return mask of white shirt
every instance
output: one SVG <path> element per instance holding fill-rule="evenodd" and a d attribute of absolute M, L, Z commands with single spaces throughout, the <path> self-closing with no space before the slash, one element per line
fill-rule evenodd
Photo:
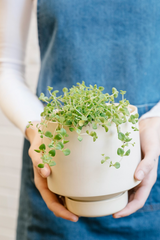
<path fill-rule="evenodd" d="M 24 75 L 25 65 L 24 63 L 26 46 L 31 15 L 33 0 L 0 0 L 0 106 L 5 115 L 25 134 L 26 125 L 28 124 L 28 121 L 40 121 L 40 114 L 43 110 L 43 105 L 38 99 L 30 90 L 25 83 Z M 143 115 L 141 119 L 145 118 L 150 117 L 160 116 L 160 102 L 154 107 L 150 111 Z"/>

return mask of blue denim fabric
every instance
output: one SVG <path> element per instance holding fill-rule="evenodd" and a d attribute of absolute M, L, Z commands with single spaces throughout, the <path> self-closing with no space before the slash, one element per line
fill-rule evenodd
<path fill-rule="evenodd" d="M 85 81 L 87 85 L 91 84 L 104 85 L 105 91 L 110 93 L 113 86 L 120 90 L 127 90 L 126 98 L 130 100 L 130 103 L 135 105 L 154 104 L 158 102 L 160 98 L 160 33 L 159 29 L 160 23 L 160 1 L 156 0 L 143 0 L 139 1 L 131 0 L 73 0 L 46 0 L 39 0 L 37 9 L 38 17 L 38 30 L 41 59 L 41 69 L 38 84 L 37 91 L 38 97 L 42 91 L 47 94 L 47 86 L 52 86 L 56 89 L 60 90 L 65 86 L 69 88 L 79 82 Z"/>
<path fill-rule="evenodd" d="M 135 0 L 80 0 L 38 0 L 37 16 L 38 18 L 38 30 L 41 59 L 41 67 L 37 89 L 38 96 L 42 91 L 47 94 L 47 86 L 52 86 L 56 89 L 60 90 L 64 87 L 70 87 L 77 82 L 85 81 L 87 85 L 92 84 L 103 85 L 106 91 L 110 93 L 113 86 L 120 90 L 127 90 L 126 98 L 128 98 L 131 104 L 137 105 L 140 115 L 150 110 L 160 99 L 160 30 L 160 1 L 154 0 L 143 0 L 139 1 Z M 28 155 L 29 142 L 26 139 L 24 144 L 22 176 L 19 213 L 17 232 L 17 240 L 109 240 L 160 240 L 160 166 L 158 169 L 158 177 L 144 206 L 135 213 L 127 217 L 119 219 L 115 219 L 111 216 L 96 218 L 81 218 L 76 224 L 56 217 L 47 208 L 34 184 L 33 177 L 33 171 L 31 161 Z"/>

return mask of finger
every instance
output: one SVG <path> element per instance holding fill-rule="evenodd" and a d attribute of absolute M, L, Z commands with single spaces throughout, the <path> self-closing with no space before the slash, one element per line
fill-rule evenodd
<path fill-rule="evenodd" d="M 60 217 L 64 219 L 69 220 L 75 222 L 79 221 L 78 220 L 78 217 L 72 213 L 67 210 L 63 205 L 61 205 L 56 195 L 50 192 L 49 189 L 46 188 L 41 190 L 41 195 L 44 200 L 47 204 L 47 207 L 56 215 L 54 216 Z"/>
<path fill-rule="evenodd" d="M 129 190 L 128 194 L 128 198 L 129 200 L 128 201 L 130 202 L 134 199 L 135 195 L 136 190 L 135 192 L 134 189 L 132 190 L 133 189 Z"/>
<path fill-rule="evenodd" d="M 48 177 L 50 174 L 50 167 L 46 164 L 45 163 L 44 168 L 39 168 L 38 165 L 42 163 L 41 154 L 42 153 L 38 153 L 33 150 L 38 149 L 39 149 L 40 142 L 34 141 L 36 142 L 32 144 L 29 150 L 29 156 L 31 157 L 34 167 L 36 167 L 36 168 L 40 175 L 44 178 Z"/>
<path fill-rule="evenodd" d="M 157 171 L 158 159 L 156 164 L 155 162 L 154 168 L 150 171 L 148 175 L 139 185 L 134 188 L 135 189 L 130 191 L 132 191 L 132 193 L 129 198 L 129 202 L 125 208 L 118 212 L 112 216 L 116 218 L 123 217 L 127 216 L 135 212 L 139 209 L 143 207 L 150 193 L 152 187 L 156 180 L 157 176 Z"/>
<path fill-rule="evenodd" d="M 77 222 L 79 217 L 70 212 L 61 204 L 60 203 L 56 195 L 49 190 L 47 184 L 47 180 L 42 178 L 38 173 L 36 168 L 34 166 L 34 170 L 36 177 L 36 186 L 40 193 L 43 199 L 47 205 L 47 207 L 56 215 L 54 216 L 60 217 L 64 219 L 69 220 L 75 222 Z"/>
<path fill-rule="evenodd" d="M 138 181 L 142 181 L 147 174 L 153 169 L 155 165 L 158 160 L 157 156 L 155 156 L 155 154 L 151 152 L 149 153 L 145 156 L 145 157 L 139 164 L 135 172 L 135 179 L 140 180 Z"/>
<path fill-rule="evenodd" d="M 118 218 L 127 216 L 135 212 L 139 209 L 143 207 L 147 198 L 148 198 L 151 188 L 147 188 L 149 187 L 146 185 L 142 186 L 136 191 L 137 192 L 131 194 L 130 199 L 128 200 L 132 201 L 128 203 L 126 207 L 122 210 L 114 214 L 113 215 L 114 218 Z"/>

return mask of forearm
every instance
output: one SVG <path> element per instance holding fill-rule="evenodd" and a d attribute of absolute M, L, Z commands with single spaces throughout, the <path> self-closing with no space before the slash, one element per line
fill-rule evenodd
<path fill-rule="evenodd" d="M 20 128 L 23 133 L 25 133 L 25 128 L 29 120 L 30 121 L 40 121 L 40 114 L 43 110 L 43 105 L 38 99 L 29 89 L 25 84 L 24 73 L 24 66 L 25 52 L 27 40 L 29 26 L 32 7 L 32 0 L 17 0 L 15 5 L 15 1 L 11 0 L 1 0 L 0 3 L 0 106 L 5 115 L 18 127 Z"/>
<path fill-rule="evenodd" d="M 24 80 L 20 73 L 16 72 L 17 71 L 9 72 L 7 69 L 6 72 L 3 68 L 3 70 L 0 74 L 0 106 L 5 115 L 25 134 L 25 130 L 26 126 L 30 120 L 33 121 L 40 121 L 40 114 L 43 110 L 43 106 L 36 96 L 32 94 L 28 87 L 24 84 Z"/>

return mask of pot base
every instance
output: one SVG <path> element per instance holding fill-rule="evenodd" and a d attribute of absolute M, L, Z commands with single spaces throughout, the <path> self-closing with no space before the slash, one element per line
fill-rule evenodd
<path fill-rule="evenodd" d="M 84 217 L 97 217 L 110 215 L 117 212 L 121 210 L 127 205 L 128 201 L 128 191 L 125 191 L 125 192 L 117 194 L 117 195 L 111 198 L 108 198 L 108 196 L 105 197 L 107 198 L 99 201 L 97 199 L 96 201 L 80 200 L 67 197 L 65 197 L 65 199 L 66 205 L 68 210 L 76 215 Z"/>

